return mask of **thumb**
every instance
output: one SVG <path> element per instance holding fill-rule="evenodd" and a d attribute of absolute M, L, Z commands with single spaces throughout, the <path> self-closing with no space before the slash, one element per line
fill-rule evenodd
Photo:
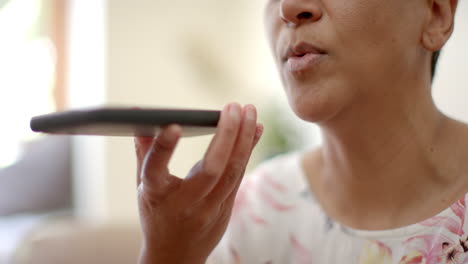
<path fill-rule="evenodd" d="M 145 192 L 156 195 L 165 193 L 170 184 L 180 179 L 169 174 L 168 164 L 172 156 L 181 134 L 181 128 L 177 125 L 170 125 L 162 130 L 160 134 L 154 140 L 152 144 L 149 148 L 144 159 L 139 176 L 140 180 L 140 185 L 143 185 Z"/>
<path fill-rule="evenodd" d="M 143 162 L 148 151 L 151 147 L 154 139 L 151 137 L 135 137 L 134 139 L 136 156 L 137 162 L 137 186 L 140 185 L 140 181 L 141 177 L 140 178 L 141 172 L 141 167 L 142 169 Z"/>

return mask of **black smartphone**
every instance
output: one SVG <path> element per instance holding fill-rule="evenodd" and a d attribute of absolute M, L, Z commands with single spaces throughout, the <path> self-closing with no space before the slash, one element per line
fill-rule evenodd
<path fill-rule="evenodd" d="M 220 117 L 220 111 L 211 110 L 147 108 L 140 109 L 128 108 L 95 108 L 93 109 L 84 109 L 52 113 L 33 117 L 30 122 L 30 126 L 33 131 L 51 134 L 80 135 L 123 136 L 154 136 L 164 127 L 171 124 L 179 124 L 182 128 L 182 136 L 187 137 L 213 134 L 216 130 L 217 125 Z"/>

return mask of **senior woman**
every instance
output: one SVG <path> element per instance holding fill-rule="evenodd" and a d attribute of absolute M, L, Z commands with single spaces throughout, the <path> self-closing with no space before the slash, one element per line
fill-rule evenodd
<path fill-rule="evenodd" d="M 431 96 L 431 82 L 437 55 L 452 33 L 457 0 L 270 0 L 266 5 L 266 23 L 271 47 L 292 109 L 302 119 L 320 125 L 324 143 L 320 147 L 304 152 L 285 154 L 262 164 L 240 185 L 250 153 L 261 136 L 262 126 L 257 124 L 255 108 L 251 105 L 228 104 L 222 112 L 218 129 L 204 157 L 183 180 L 169 174 L 167 165 L 181 132 L 177 125 L 168 126 L 157 139 L 138 138 L 136 142 L 138 162 L 139 203 L 144 240 L 140 263 L 204 263 L 208 260 L 218 263 L 468 263 L 467 225 L 465 221 L 468 186 L 468 126 L 442 114 L 435 106 Z"/>

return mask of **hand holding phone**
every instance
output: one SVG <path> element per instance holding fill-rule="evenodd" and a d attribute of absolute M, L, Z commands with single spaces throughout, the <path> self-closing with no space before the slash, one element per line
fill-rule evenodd
<path fill-rule="evenodd" d="M 139 264 L 154 263 L 205 263 L 211 252 L 219 242 L 227 227 L 238 189 L 243 177 L 249 158 L 263 131 L 263 127 L 257 123 L 256 109 L 250 104 L 242 108 L 237 104 L 229 104 L 222 112 L 217 131 L 210 144 L 202 160 L 193 167 L 185 178 L 180 178 L 171 174 L 168 165 L 179 139 L 181 130 L 179 126 L 172 125 L 164 129 L 156 139 L 138 137 L 136 141 L 138 198 L 139 210 L 143 233 L 143 245 Z"/>

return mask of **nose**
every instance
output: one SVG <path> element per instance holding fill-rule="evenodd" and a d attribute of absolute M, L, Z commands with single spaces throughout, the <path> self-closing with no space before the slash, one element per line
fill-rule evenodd
<path fill-rule="evenodd" d="M 282 0 L 280 4 L 280 17 L 283 22 L 288 24 L 288 25 L 296 27 L 302 24 L 312 22 L 318 21 L 322 15 L 322 11 L 319 5 L 316 0 Z"/>

